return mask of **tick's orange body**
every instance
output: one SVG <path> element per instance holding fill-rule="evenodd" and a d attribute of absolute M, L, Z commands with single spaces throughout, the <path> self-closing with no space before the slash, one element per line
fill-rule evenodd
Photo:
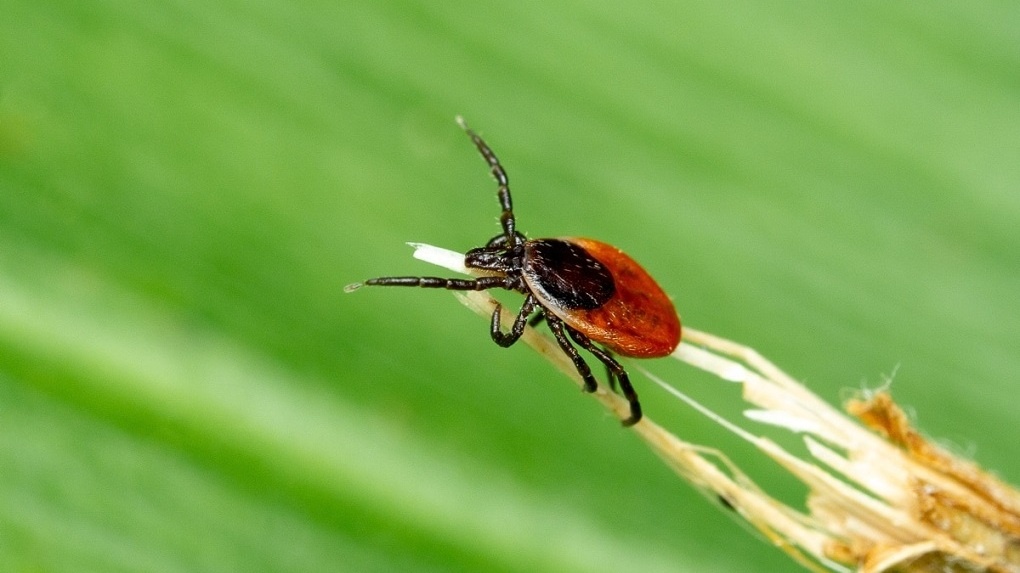
<path fill-rule="evenodd" d="M 675 350 L 681 340 L 681 324 L 673 303 L 652 277 L 633 259 L 617 247 L 596 240 L 584 238 L 561 238 L 561 240 L 578 246 L 609 270 L 615 287 L 613 294 L 605 303 L 594 309 L 566 309 L 557 301 L 542 296 L 541 286 L 525 276 L 526 281 L 545 308 L 575 330 L 622 356 L 648 358 L 667 356 Z"/>
<path fill-rule="evenodd" d="M 616 381 L 631 407 L 631 415 L 622 421 L 626 427 L 637 423 L 642 417 L 641 406 L 626 371 L 612 354 L 640 358 L 662 357 L 671 354 L 681 341 L 681 324 L 671 300 L 645 270 L 624 252 L 609 244 L 587 238 L 529 239 L 517 230 L 507 175 L 494 153 L 479 136 L 458 119 L 487 163 L 498 185 L 497 195 L 502 211 L 500 219 L 503 233 L 490 239 L 486 245 L 467 251 L 464 262 L 465 268 L 483 271 L 484 276 L 472 279 L 429 277 L 381 277 L 365 281 L 364 285 L 418 287 L 457 290 L 503 289 L 523 293 L 525 299 L 508 333 L 501 328 L 501 310 L 497 304 L 490 323 L 490 336 L 499 346 L 510 347 L 523 335 L 527 324 L 545 320 L 562 350 L 572 361 L 588 392 L 596 391 L 597 382 L 575 345 L 589 352 L 607 367 L 613 388 Z"/>

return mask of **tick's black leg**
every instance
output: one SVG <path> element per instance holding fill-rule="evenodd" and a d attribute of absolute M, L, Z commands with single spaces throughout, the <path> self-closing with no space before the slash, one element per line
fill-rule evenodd
<path fill-rule="evenodd" d="M 570 342 L 564 332 L 564 326 L 561 320 L 547 314 L 546 320 L 558 343 L 561 348 L 572 360 L 578 372 L 584 380 L 584 385 L 583 390 L 586 392 L 594 392 L 597 388 L 597 383 L 588 365 Z"/>
<path fill-rule="evenodd" d="M 502 211 L 500 220 L 507 241 L 511 247 L 517 246 L 520 236 L 516 229 L 508 178 L 506 173 L 495 154 L 478 134 L 469 128 L 461 117 L 457 117 L 457 122 L 472 140 L 478 150 L 490 167 L 490 171 L 498 186 L 497 195 Z"/>
<path fill-rule="evenodd" d="M 540 324 L 545 318 L 545 312 L 540 312 L 542 313 L 537 314 L 529 320 L 528 325 L 534 328 Z"/>
<path fill-rule="evenodd" d="M 606 351 L 600 348 L 584 335 L 568 327 L 567 330 L 572 338 L 576 343 L 590 352 L 608 368 L 611 373 L 619 382 L 622 393 L 630 404 L 631 416 L 621 422 L 625 426 L 630 426 L 638 422 L 643 415 L 637 394 L 630 382 L 625 369 Z"/>
<path fill-rule="evenodd" d="M 493 288 L 507 288 L 507 278 L 499 276 L 489 276 L 473 279 L 452 279 L 436 277 L 383 277 L 366 280 L 363 284 L 367 286 L 398 286 L 409 287 L 438 288 L 450 290 L 485 290 Z M 358 284 L 352 285 L 355 289 Z"/>
<path fill-rule="evenodd" d="M 614 393 L 618 392 L 618 385 L 617 378 L 613 371 L 610 367 L 606 366 L 607 381 L 610 388 Z"/>
<path fill-rule="evenodd" d="M 510 332 L 504 334 L 501 330 L 500 320 L 501 314 L 501 305 L 497 303 L 496 307 L 492 315 L 490 326 L 490 333 L 493 340 L 496 344 L 502 347 L 508 347 L 515 343 L 522 335 L 529 317 L 537 306 L 537 301 L 533 296 L 528 295 L 525 300 L 522 307 L 515 320 Z"/>
<path fill-rule="evenodd" d="M 614 393 L 617 392 L 618 388 L 617 378 L 612 368 L 605 364 L 606 369 L 607 381 L 609 386 Z M 613 354 L 609 351 L 603 348 L 603 350 L 608 356 L 613 357 Z"/>

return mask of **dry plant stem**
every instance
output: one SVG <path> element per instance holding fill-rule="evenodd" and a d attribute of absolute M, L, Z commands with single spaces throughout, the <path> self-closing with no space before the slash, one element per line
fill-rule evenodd
<path fill-rule="evenodd" d="M 754 351 L 704 333 L 688 330 L 687 341 L 742 359 L 753 370 L 743 371 L 732 363 L 721 369 L 694 358 L 689 348 L 678 349 L 679 358 L 723 377 L 743 383 L 745 400 L 765 410 L 751 410 L 747 416 L 806 434 L 805 443 L 814 460 L 809 462 L 795 458 L 763 438 L 749 439 L 812 489 L 808 506 L 814 521 L 834 535 L 825 549 L 829 558 L 845 555 L 868 571 L 881 571 L 896 567 L 903 570 L 920 571 L 980 570 L 1020 571 L 1020 497 L 1017 492 L 970 462 L 959 460 L 919 436 L 887 392 L 879 391 L 867 398 L 851 401 L 847 408 L 890 441 L 862 429 L 859 424 L 824 403 Z"/>
<path fill-rule="evenodd" d="M 760 450 L 810 489 L 804 509 L 783 505 L 756 486 L 722 452 L 682 441 L 646 416 L 632 428 L 680 475 L 712 498 L 718 498 L 799 563 L 812 571 L 859 571 L 865 573 L 889 571 L 928 572 L 982 571 L 1020 573 L 1020 493 L 968 461 L 959 459 L 922 438 L 885 390 L 851 401 L 846 408 L 871 429 L 821 400 L 752 349 L 718 337 L 688 328 L 673 357 L 727 381 L 742 384 L 744 400 L 754 407 L 744 413 L 748 419 L 801 435 L 809 456 L 797 457 L 765 437 L 758 436 L 721 417 L 652 374 L 644 373 L 667 391 Z M 528 327 L 521 338 L 579 385 L 583 383 L 570 362 L 549 338 Z M 418 244 L 415 256 L 456 270 L 458 254 Z M 457 294 L 458 298 L 484 317 L 492 314 L 496 302 L 483 291 Z M 618 418 L 626 418 L 630 408 L 625 400 L 601 387 L 593 395 Z"/>

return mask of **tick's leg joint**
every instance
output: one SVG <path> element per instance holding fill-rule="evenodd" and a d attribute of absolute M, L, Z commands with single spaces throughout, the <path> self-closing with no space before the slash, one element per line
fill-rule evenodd
<path fill-rule="evenodd" d="M 490 334 L 494 342 L 501 347 L 508 347 L 512 345 L 522 336 L 530 316 L 538 304 L 534 296 L 528 295 L 511 328 L 510 332 L 504 334 L 501 330 L 501 316 L 502 306 L 497 303 L 491 318 L 490 327 Z"/>

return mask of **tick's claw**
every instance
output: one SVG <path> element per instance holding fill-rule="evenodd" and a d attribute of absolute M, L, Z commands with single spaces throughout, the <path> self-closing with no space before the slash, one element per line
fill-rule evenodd
<path fill-rule="evenodd" d="M 631 402 L 631 415 L 627 418 L 621 421 L 622 427 L 628 427 L 632 426 L 641 420 L 642 416 L 643 417 L 641 409 L 639 404 L 635 402 Z"/>

